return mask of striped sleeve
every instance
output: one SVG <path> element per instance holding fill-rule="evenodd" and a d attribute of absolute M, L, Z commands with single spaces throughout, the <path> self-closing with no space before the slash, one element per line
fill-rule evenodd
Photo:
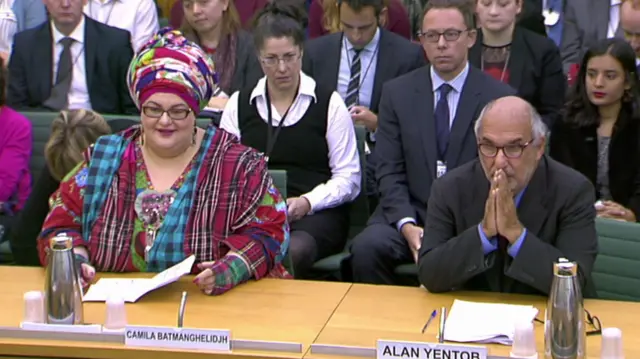
<path fill-rule="evenodd" d="M 234 234 L 227 238 L 226 244 L 230 247 L 230 251 L 213 265 L 211 269 L 215 276 L 215 283 L 212 295 L 219 295 L 252 278 L 259 279 L 267 275 L 274 266 L 276 257 L 282 245 L 288 245 L 289 237 L 289 226 L 287 220 L 287 209 L 285 201 L 273 184 L 269 178 L 268 186 L 252 220 Z"/>
<path fill-rule="evenodd" d="M 49 240 L 58 233 L 64 232 L 72 238 L 74 247 L 86 245 L 82 237 L 82 213 L 84 192 L 84 188 L 86 184 L 88 169 L 86 162 L 82 162 L 63 179 L 58 190 L 51 196 L 49 202 L 50 210 L 43 224 L 42 230 L 37 240 L 37 246 L 41 264 L 46 266 L 46 250 Z"/>

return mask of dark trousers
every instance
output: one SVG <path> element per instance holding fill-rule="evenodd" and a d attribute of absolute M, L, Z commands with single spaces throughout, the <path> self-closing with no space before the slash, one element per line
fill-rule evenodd
<path fill-rule="evenodd" d="M 395 268 L 404 264 L 408 264 L 413 262 L 413 257 L 406 241 L 401 234 L 393 227 L 386 224 L 377 223 L 369 225 L 359 234 L 354 239 L 350 249 L 351 254 L 350 258 L 346 264 L 351 267 L 353 282 L 373 284 L 404 285 L 418 285 L 418 278 L 408 278 L 399 276 L 394 273 Z"/>
<path fill-rule="evenodd" d="M 344 249 L 348 235 L 349 225 L 349 204 L 341 206 L 323 210 L 311 215 L 306 216 L 297 221 L 291 223 L 291 228 L 289 250 L 289 255 L 291 259 L 295 278 L 300 279 L 310 279 L 310 270 L 315 262 L 319 260 L 340 252 Z"/>

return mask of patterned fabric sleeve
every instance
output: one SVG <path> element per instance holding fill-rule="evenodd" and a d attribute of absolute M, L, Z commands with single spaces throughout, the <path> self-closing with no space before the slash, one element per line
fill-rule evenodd
<path fill-rule="evenodd" d="M 215 283 L 212 295 L 219 295 L 252 278 L 259 279 L 266 276 L 273 267 L 281 246 L 288 246 L 289 236 L 289 229 L 286 204 L 282 197 L 273 184 L 271 178 L 268 176 L 267 191 L 256 189 L 256 192 L 264 194 L 253 218 L 245 225 L 237 230 L 235 234 L 227 238 L 226 243 L 230 248 L 229 253 L 215 263 L 211 269 L 215 276 Z M 244 191 L 251 193 L 251 184 Z"/>
<path fill-rule="evenodd" d="M 82 162 L 63 179 L 57 191 L 50 197 L 49 202 L 50 210 L 43 224 L 43 227 L 37 241 L 39 255 L 41 264 L 46 267 L 46 250 L 50 239 L 58 233 L 64 232 L 73 238 L 73 247 L 87 245 L 82 238 L 82 233 L 81 222 L 83 203 L 84 189 L 86 182 L 88 171 L 87 162 Z"/>

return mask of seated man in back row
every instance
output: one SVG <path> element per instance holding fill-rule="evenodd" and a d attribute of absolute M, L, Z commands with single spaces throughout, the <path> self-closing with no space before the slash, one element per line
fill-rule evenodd
<path fill-rule="evenodd" d="M 540 116 L 530 104 L 517 97 L 503 97 L 486 105 L 475 125 L 479 158 L 449 172 L 434 183 L 429 201 L 423 242 L 419 256 L 419 280 L 430 292 L 442 292 L 459 289 L 531 294 L 549 294 L 553 277 L 553 263 L 562 257 L 577 262 L 579 278 L 585 297 L 594 296 L 595 292 L 590 280 L 592 268 L 598 251 L 595 224 L 594 189 L 589 181 L 578 172 L 555 161 L 544 154 L 547 129 Z"/>

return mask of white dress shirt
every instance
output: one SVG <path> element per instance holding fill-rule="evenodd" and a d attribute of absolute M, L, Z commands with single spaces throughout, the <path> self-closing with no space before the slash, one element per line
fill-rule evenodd
<path fill-rule="evenodd" d="M 609 17 L 609 21 L 607 29 L 607 38 L 611 38 L 615 37 L 619 26 L 620 18 L 620 12 L 621 0 L 611 0 L 610 10 Z"/>
<path fill-rule="evenodd" d="M 452 90 L 448 93 L 447 98 L 449 110 L 449 120 L 450 128 L 453 126 L 461 94 L 469 72 L 469 64 L 467 63 L 464 69 L 451 81 L 445 81 L 438 75 L 432 67 L 430 69 L 430 73 L 434 102 L 434 114 L 436 105 L 440 99 L 440 94 L 439 90 L 440 86 L 446 83 L 452 87 Z M 411 223 L 416 224 L 416 218 L 406 217 L 400 220 L 396 223 L 396 227 L 400 231 L 403 225 L 407 223 Z"/>
<path fill-rule="evenodd" d="M 68 37 L 72 38 L 75 42 L 71 45 L 72 75 L 71 87 L 68 94 L 68 109 L 92 109 L 88 89 L 86 76 L 85 53 L 84 49 L 85 43 L 85 20 L 83 16 L 81 21 Z M 51 21 L 51 29 L 53 36 L 54 47 L 52 73 L 52 85 L 56 83 L 56 78 L 59 60 L 59 58 L 64 48 L 60 41 L 67 37 L 59 32 Z"/>
<path fill-rule="evenodd" d="M 15 0 L 0 0 L 0 51 L 10 54 L 12 48 L 13 38 L 17 30 L 17 19 L 12 9 Z"/>
<path fill-rule="evenodd" d="M 329 151 L 329 164 L 332 172 L 331 179 L 324 183 L 318 185 L 311 191 L 301 196 L 308 200 L 311 206 L 311 213 L 330 208 L 355 200 L 360 191 L 361 171 L 354 127 L 349 113 L 343 101 L 337 92 L 333 92 L 329 102 L 326 138 Z M 317 101 L 315 93 L 316 83 L 312 78 L 301 72 L 299 92 L 291 106 L 282 126 L 286 127 L 291 126 L 300 121 L 313 101 Z M 240 134 L 238 114 L 238 102 L 239 92 L 235 92 L 229 99 L 222 115 L 220 127 L 230 133 L 240 138 Z M 251 103 L 256 98 L 256 107 L 261 118 L 266 122 L 268 111 L 266 106 L 265 91 L 266 77 L 263 77 L 252 91 L 250 98 Z M 278 126 L 282 118 L 272 103 L 273 126 Z"/>
<path fill-rule="evenodd" d="M 104 24 L 129 31 L 131 35 L 132 47 L 136 53 L 159 29 L 159 25 L 156 5 L 153 0 L 89 0 L 84 9 L 85 14 L 95 20 Z"/>

